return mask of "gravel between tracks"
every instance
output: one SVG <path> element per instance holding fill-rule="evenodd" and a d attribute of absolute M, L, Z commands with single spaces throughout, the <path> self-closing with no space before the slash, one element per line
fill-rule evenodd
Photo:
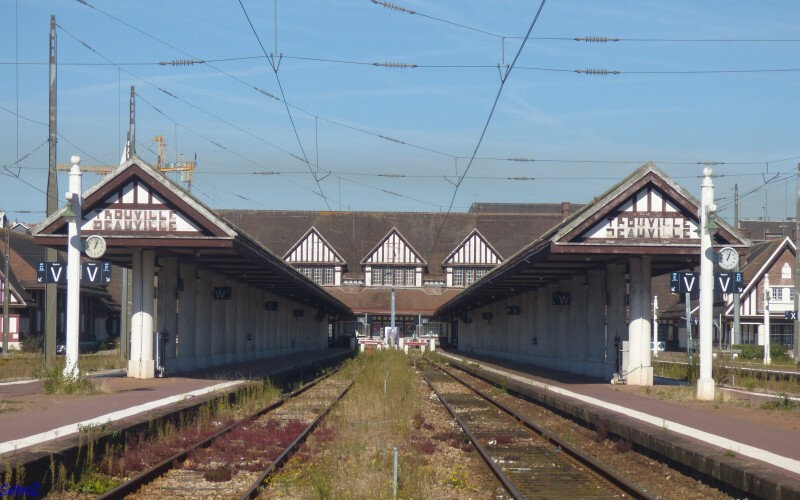
<path fill-rule="evenodd" d="M 283 447 L 294 439 L 300 431 L 333 402 L 352 380 L 352 376 L 340 372 L 323 381 L 269 413 L 235 431 L 235 435 L 223 436 L 222 441 L 213 443 L 210 447 L 189 457 L 186 461 L 151 483 L 127 498 L 236 498 L 253 483 L 270 462 L 282 452 Z M 230 469 L 230 480 L 208 481 L 203 477 L 213 470 L 221 470 L 226 468 Z M 269 442 L 269 449 L 262 448 L 259 439 L 279 435 Z M 250 462 L 242 461 L 245 457 L 251 458 Z"/>

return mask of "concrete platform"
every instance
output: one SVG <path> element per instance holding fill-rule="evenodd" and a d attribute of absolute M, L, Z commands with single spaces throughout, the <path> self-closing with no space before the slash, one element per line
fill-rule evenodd
<path fill-rule="evenodd" d="M 785 482 L 785 489 L 800 493 L 800 411 L 782 412 L 755 409 L 751 412 L 734 412 L 712 402 L 674 401 L 657 399 L 658 384 L 647 393 L 645 388 L 612 386 L 607 381 L 539 368 L 534 366 L 440 348 L 439 353 L 452 359 L 462 361 L 465 367 L 479 369 L 482 373 L 509 380 L 509 388 L 512 383 L 538 393 L 535 399 L 592 425 L 601 419 L 612 420 L 620 432 L 625 432 L 635 444 L 666 455 L 687 466 L 694 467 L 696 461 L 702 462 L 698 470 L 726 475 L 738 475 L 739 487 L 755 482 L 780 488 Z"/>
<path fill-rule="evenodd" d="M 326 350 L 298 353 L 257 361 L 241 363 L 210 371 L 198 371 L 160 379 L 133 379 L 119 376 L 95 377 L 92 381 L 105 392 L 96 395 L 80 396 L 42 394 L 40 381 L 0 387 L 0 455 L 4 460 L 20 453 L 44 446 L 50 451 L 59 446 L 52 441 L 73 437 L 82 427 L 112 422 L 116 428 L 125 426 L 126 421 L 140 421 L 155 410 L 162 414 L 174 407 L 185 406 L 188 400 L 211 397 L 212 393 L 229 392 L 250 378 L 268 375 L 275 376 L 303 367 L 346 355 L 350 349 L 326 349 Z"/>

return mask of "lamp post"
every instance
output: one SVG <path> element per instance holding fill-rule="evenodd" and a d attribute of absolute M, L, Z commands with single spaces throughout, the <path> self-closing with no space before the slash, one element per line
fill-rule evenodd
<path fill-rule="evenodd" d="M 66 359 L 63 373 L 64 377 L 71 378 L 78 376 L 80 294 L 81 268 L 80 255 L 82 246 L 80 231 L 80 225 L 82 216 L 81 183 L 82 176 L 79 166 L 80 156 L 71 156 L 72 165 L 69 176 L 69 191 L 66 195 L 68 205 L 64 215 L 68 220 L 67 305 L 66 332 Z"/>
<path fill-rule="evenodd" d="M 717 226 L 714 217 L 716 213 L 716 207 L 714 203 L 712 173 L 712 168 L 706 167 L 703 172 L 704 176 L 701 186 L 700 231 L 700 277 L 699 324 L 699 378 L 697 382 L 697 400 L 714 400 L 715 392 L 715 386 L 712 374 L 713 300 L 713 252 L 711 236 L 711 231 L 716 231 Z"/>
<path fill-rule="evenodd" d="M 768 273 L 765 273 L 764 278 L 763 307 L 763 334 L 764 354 L 763 361 L 764 365 L 770 365 L 771 361 L 770 344 L 771 344 L 770 331 L 771 328 L 770 323 L 770 310 L 771 292 Z"/>

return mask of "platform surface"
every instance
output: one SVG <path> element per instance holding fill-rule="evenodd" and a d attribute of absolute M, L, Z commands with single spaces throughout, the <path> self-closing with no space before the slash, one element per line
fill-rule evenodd
<path fill-rule="evenodd" d="M 0 454 L 5 458 L 21 450 L 76 433 L 76 426 L 109 421 L 117 422 L 156 408 L 162 409 L 167 406 L 217 390 L 223 390 L 245 382 L 249 378 L 267 375 L 275 375 L 292 370 L 296 366 L 343 355 L 349 349 L 327 349 L 316 351 L 298 353 L 186 373 L 171 377 L 150 379 L 133 379 L 122 376 L 92 377 L 93 382 L 104 392 L 93 395 L 47 395 L 42 392 L 40 381 L 19 384 L 0 386 Z"/>
<path fill-rule="evenodd" d="M 760 409 L 760 402 L 752 406 L 707 402 L 660 399 L 658 394 L 661 387 L 657 384 L 648 391 L 642 387 L 613 386 L 608 381 L 550 370 L 532 365 L 448 349 L 441 349 L 442 354 L 455 356 L 465 361 L 478 363 L 481 367 L 506 373 L 517 379 L 521 378 L 551 387 L 553 391 L 645 422 L 657 429 L 666 428 L 684 434 L 682 426 L 687 427 L 685 435 L 711 445 L 734 450 L 778 468 L 791 477 L 800 478 L 800 410 L 783 411 Z M 748 454 L 749 447 L 766 452 L 757 457 Z M 651 418 L 649 423 L 645 416 L 654 417 L 664 423 L 656 425 Z"/>

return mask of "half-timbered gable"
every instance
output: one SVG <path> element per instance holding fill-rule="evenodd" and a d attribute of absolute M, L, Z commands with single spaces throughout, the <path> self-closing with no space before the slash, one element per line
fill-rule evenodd
<path fill-rule="evenodd" d="M 747 264 L 743 269 L 746 285 L 740 300 L 740 314 L 743 319 L 762 320 L 764 309 L 763 299 L 764 295 L 764 277 L 769 274 L 769 285 L 771 294 L 770 311 L 772 315 L 782 318 L 785 311 L 794 310 L 794 293 L 793 272 L 796 248 L 793 242 L 788 238 L 755 245 L 752 250 Z M 731 316 L 733 312 L 732 296 L 726 296 L 727 307 L 725 316 Z"/>
<path fill-rule="evenodd" d="M 422 286 L 422 273 L 427 264 L 421 256 L 396 229 L 392 229 L 368 254 L 360 263 L 364 266 L 365 276 L 365 285 L 370 286 Z"/>
<path fill-rule="evenodd" d="M 445 258 L 442 265 L 445 271 L 447 286 L 455 286 L 459 287 L 468 286 L 485 275 L 487 271 L 502 262 L 501 256 L 476 228 Z"/>
<path fill-rule="evenodd" d="M 346 264 L 344 259 L 315 228 L 311 227 L 300 239 L 284 256 L 284 260 L 292 265 L 310 279 L 321 285 L 341 285 L 343 270 Z"/>

